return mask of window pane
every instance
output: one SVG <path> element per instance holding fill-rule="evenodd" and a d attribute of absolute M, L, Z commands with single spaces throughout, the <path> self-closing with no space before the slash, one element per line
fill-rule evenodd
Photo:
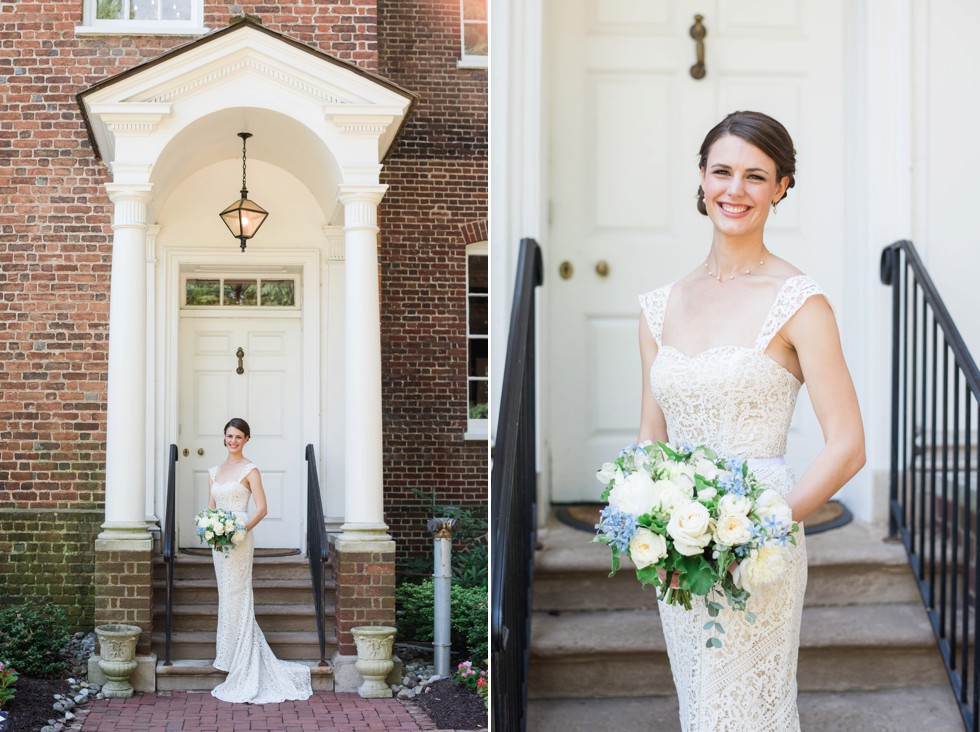
<path fill-rule="evenodd" d="M 216 279 L 211 280 L 201 279 L 188 279 L 186 282 L 186 305 L 190 306 L 213 305 L 218 305 L 220 301 L 220 282 Z"/>
<path fill-rule="evenodd" d="M 256 305 L 257 284 L 255 280 L 225 280 L 224 285 L 224 305 Z"/>
<path fill-rule="evenodd" d="M 484 419 L 488 418 L 489 405 L 488 386 L 488 381 L 470 381 L 469 388 L 468 415 L 470 419 Z"/>
<path fill-rule="evenodd" d="M 472 255 L 468 257 L 468 291 L 471 293 L 488 293 L 488 255 Z"/>
<path fill-rule="evenodd" d="M 131 0 L 130 20 L 159 20 L 159 4 L 160 0 Z"/>
<path fill-rule="evenodd" d="M 487 0 L 463 0 L 463 16 L 464 20 L 487 20 Z"/>
<path fill-rule="evenodd" d="M 191 5 L 190 0 L 162 0 L 162 18 L 166 20 L 189 20 L 191 15 Z"/>
<path fill-rule="evenodd" d="M 475 335 L 488 335 L 488 298 L 484 296 L 469 296 L 469 333 Z"/>
<path fill-rule="evenodd" d="M 123 7 L 122 0 L 97 0 L 96 15 L 96 19 L 121 19 L 123 16 Z"/>
<path fill-rule="evenodd" d="M 488 339 L 482 338 L 471 338 L 469 341 L 469 376 L 488 377 L 488 349 L 489 343 Z"/>
<path fill-rule="evenodd" d="M 464 54 L 468 56 L 488 56 L 488 27 L 486 23 L 464 23 Z"/>
<path fill-rule="evenodd" d="M 260 304 L 263 306 L 271 306 L 290 307 L 295 305 L 295 284 L 293 280 L 263 280 L 261 284 L 261 293 Z"/>

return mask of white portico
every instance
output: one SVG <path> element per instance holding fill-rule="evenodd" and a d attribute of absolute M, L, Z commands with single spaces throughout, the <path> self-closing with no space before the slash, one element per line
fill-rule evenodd
<path fill-rule="evenodd" d="M 301 319 L 299 344 L 292 356 L 301 359 L 300 398 L 289 418 L 296 421 L 295 450 L 300 459 L 303 444 L 315 444 L 321 474 L 332 490 L 324 500 L 328 522 L 341 527 L 344 541 L 389 541 L 382 511 L 382 472 L 378 454 L 382 430 L 377 208 L 387 188 L 379 182 L 382 162 L 416 97 L 383 79 L 268 30 L 252 19 L 244 19 L 85 90 L 79 97 L 93 145 L 112 173 L 106 191 L 113 204 L 113 243 L 111 272 L 105 521 L 99 542 L 118 551 L 145 551 L 149 544 L 147 516 L 162 516 L 166 445 L 181 442 L 182 417 L 178 403 L 180 359 L 178 329 L 183 284 L 189 276 L 212 272 L 255 277 L 284 272 L 296 281 L 296 307 L 288 314 Z M 241 174 L 240 130 L 254 133 L 248 145 L 249 188 L 271 215 L 244 255 L 216 215 L 236 194 Z M 214 460 L 220 443 L 207 445 L 202 464 Z M 354 475 L 344 465 L 359 465 Z"/>

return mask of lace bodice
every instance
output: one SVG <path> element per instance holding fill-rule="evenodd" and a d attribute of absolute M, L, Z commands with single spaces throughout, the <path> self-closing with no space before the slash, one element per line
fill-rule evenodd
<path fill-rule="evenodd" d="M 246 512 L 251 495 L 250 491 L 242 482 L 249 473 L 257 467 L 251 463 L 247 463 L 242 469 L 236 480 L 219 483 L 216 479 L 218 467 L 216 466 L 209 469 L 209 474 L 212 480 L 211 495 L 215 502 L 217 508 L 239 512 Z"/>
<path fill-rule="evenodd" d="M 641 305 L 659 351 L 649 374 L 652 390 L 665 416 L 669 440 L 675 444 L 708 445 L 725 457 L 764 458 L 783 455 L 800 384 L 797 378 L 764 353 L 772 338 L 811 296 L 822 294 L 822 290 L 808 277 L 799 274 L 786 280 L 775 299 L 754 346 L 719 346 L 691 356 L 661 342 L 663 321 L 671 286 L 666 286 L 640 296 Z"/>

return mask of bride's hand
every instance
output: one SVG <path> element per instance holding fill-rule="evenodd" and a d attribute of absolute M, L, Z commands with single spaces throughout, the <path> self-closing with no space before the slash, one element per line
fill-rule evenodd
<path fill-rule="evenodd" d="M 672 588 L 678 588 L 679 577 L 682 572 L 675 571 L 673 575 L 672 580 L 670 586 Z M 662 568 L 658 568 L 657 571 L 661 583 L 664 583 L 666 580 L 667 572 Z"/>

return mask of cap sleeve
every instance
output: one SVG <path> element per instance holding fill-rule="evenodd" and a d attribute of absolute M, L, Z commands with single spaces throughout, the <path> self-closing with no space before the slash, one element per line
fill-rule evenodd
<path fill-rule="evenodd" d="M 670 285 L 639 295 L 639 302 L 649 328 L 658 347 L 661 345 L 661 340 L 663 323 Z"/>
<path fill-rule="evenodd" d="M 780 330 L 796 313 L 810 297 L 820 295 L 826 297 L 825 293 L 817 283 L 806 275 L 797 275 L 786 280 L 776 297 L 765 323 L 758 337 L 756 345 L 759 350 L 764 352 L 772 339 Z"/>

